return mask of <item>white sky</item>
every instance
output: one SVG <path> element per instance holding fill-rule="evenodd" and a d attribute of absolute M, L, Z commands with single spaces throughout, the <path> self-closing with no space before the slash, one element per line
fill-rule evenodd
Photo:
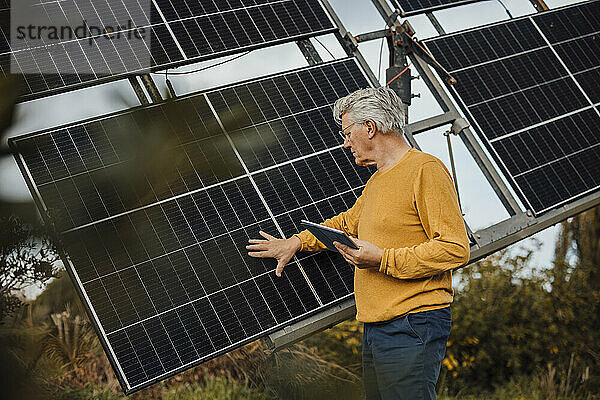
<path fill-rule="evenodd" d="M 8 135 L 14 136 L 124 109 L 139 103 L 127 80 L 114 82 L 17 105 L 17 122 Z M 291 43 L 258 50 L 235 61 L 200 73 L 170 77 L 178 95 L 198 91 L 224 84 L 306 65 L 304 58 L 295 44 Z M 453 146 L 460 193 L 465 218 L 472 229 L 477 230 L 508 218 L 507 214 L 468 152 L 457 137 L 453 137 Z M 446 31 L 451 32 L 508 18 L 504 9 L 497 0 L 490 0 L 436 12 L 436 16 Z M 331 4 L 348 30 L 355 35 L 384 28 L 384 23 L 370 0 L 330 0 Z M 31 199 L 30 194 L 13 159 L 9 157 L 0 159 L 0 197 L 12 200 Z M 442 113 L 441 109 L 421 80 L 413 80 L 413 93 L 420 94 L 420 98 L 414 98 L 409 111 L 409 120 L 413 122 Z M 417 135 L 416 138 L 423 150 L 440 158 L 446 165 L 450 166 L 443 128 Z M 542 248 L 535 258 L 535 265 L 541 267 L 550 266 L 557 228 L 551 227 L 534 236 L 542 242 Z M 423 39 L 438 35 L 425 15 L 408 18 L 418 38 Z M 381 40 L 363 43 L 359 47 L 376 76 Z M 502 0 L 514 17 L 536 12 L 529 0 Z M 344 53 L 332 34 L 319 38 L 337 58 L 343 57 Z M 568 0 L 545 0 L 550 8 L 576 3 Z M 215 63 L 221 60 L 213 60 L 177 69 L 183 71 Z M 387 64 L 387 48 L 384 44 L 382 58 L 382 82 Z M 324 60 L 332 59 L 314 39 L 314 44 Z M 154 75 L 157 85 L 164 91 L 164 79 L 162 75 Z"/>

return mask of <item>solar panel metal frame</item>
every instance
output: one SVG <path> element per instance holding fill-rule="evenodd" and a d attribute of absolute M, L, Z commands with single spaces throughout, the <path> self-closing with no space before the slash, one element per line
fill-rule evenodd
<path fill-rule="evenodd" d="M 353 292 L 301 315 L 290 319 L 284 323 L 276 325 L 255 335 L 248 337 L 242 342 L 231 345 L 211 355 L 176 369 L 136 386 L 132 387 L 127 383 L 124 373 L 97 315 L 87 294 L 82 290 L 83 284 L 75 270 L 74 266 L 65 252 L 61 251 L 60 256 L 72 281 L 78 283 L 74 285 L 83 302 L 88 315 L 120 383 L 126 394 L 130 394 L 172 376 L 198 365 L 208 360 L 228 352 L 243 345 L 282 329 L 309 317 L 323 312 L 328 309 L 353 297 Z M 35 202 L 46 224 L 51 224 L 48 214 L 40 193 L 26 164 L 22 154 L 18 152 L 17 142 L 26 139 L 62 129 L 66 127 L 110 118 L 134 112 L 143 109 L 151 109 L 155 107 L 159 107 L 164 103 L 156 103 L 145 106 L 139 106 L 100 117 L 94 117 L 74 123 L 30 133 L 9 139 L 9 145 L 15 156 L 17 163 Z M 206 94 L 228 88 L 304 70 L 316 69 L 324 66 L 353 61 L 362 73 L 366 81 L 372 86 L 370 75 L 355 57 L 344 58 L 329 62 L 268 75 L 214 88 L 204 92 L 192 93 L 176 98 L 182 100 L 200 95 Z M 270 220 L 277 224 L 273 216 Z M 300 260 L 310 258 L 311 255 Z M 288 161 L 295 161 L 295 158 Z"/>
<path fill-rule="evenodd" d="M 445 4 L 441 4 L 433 6 L 420 8 L 413 8 L 403 7 L 401 3 L 410 3 L 412 0 L 392 0 L 393 4 L 400 10 L 400 16 L 407 17 L 437 11 L 450 8 L 469 4 L 483 1 L 485 0 L 457 0 L 451 3 Z"/>
<path fill-rule="evenodd" d="M 143 73 L 154 72 L 183 66 L 216 58 L 222 57 L 239 53 L 296 41 L 335 32 L 339 29 L 336 25 L 331 15 L 328 10 L 324 5 L 322 0 L 316 0 L 331 23 L 331 28 L 269 41 L 257 44 L 224 50 L 219 52 L 187 59 L 184 53 L 181 55 L 185 58 L 180 61 L 168 63 L 141 70 L 135 70 L 125 73 L 121 73 L 96 79 L 43 91 L 39 91 L 31 94 L 21 95 L 17 98 L 17 102 L 24 102 L 71 91 L 81 89 L 128 78 Z M 170 32 L 170 28 L 168 28 L 171 39 L 178 43 L 177 37 Z M 169 23 L 164 18 L 162 24 L 168 27 Z M 159 15 L 162 19 L 162 10 Z M 203 16 L 198 16 L 192 18 L 199 18 Z M 6 54 L 12 54 L 12 52 L 4 53 Z M 180 21 L 176 20 L 170 23 Z"/>
<path fill-rule="evenodd" d="M 536 209 L 532 204 L 513 177 L 508 168 L 500 156 L 493 147 L 486 134 L 482 129 L 454 85 L 445 84 L 465 115 L 474 126 L 479 138 L 483 143 L 488 151 L 496 162 L 502 172 L 523 203 L 536 215 L 543 213 L 582 197 L 591 192 L 598 190 L 599 186 L 550 206 L 542 209 Z M 563 11 L 593 3 L 600 3 L 600 0 L 589 0 L 582 2 L 573 4 L 549 10 L 539 13 L 531 14 L 516 18 L 467 29 L 428 39 L 421 41 L 430 53 L 431 51 L 429 43 L 434 42 L 439 39 L 455 36 L 470 32 L 477 31 L 491 27 L 505 25 L 525 20 L 532 20 L 541 38 L 546 42 L 543 46 L 527 51 L 532 51 L 547 48 L 554 52 L 555 43 L 548 41 L 547 37 L 535 22 L 535 18 L 542 18 L 546 15 Z M 517 130 L 522 131 L 540 126 L 544 126 L 555 120 L 561 119 L 573 114 L 581 113 L 590 110 L 594 110 L 600 117 L 600 102 L 595 103 L 589 99 L 588 95 L 584 90 L 580 88 L 584 96 L 590 101 L 586 107 L 578 109 L 568 114 L 564 114 L 550 119 L 541 121 L 531 126 Z M 576 81 L 571 70 L 565 66 L 566 76 L 571 78 L 579 87 L 579 82 Z M 554 57 L 563 63 L 563 59 L 554 53 Z M 469 68 L 479 64 L 475 63 L 473 64 L 458 69 Z M 498 61 L 499 57 L 485 62 L 493 62 Z M 575 41 L 580 36 L 570 39 Z M 600 26 L 597 31 L 600 32 Z"/>

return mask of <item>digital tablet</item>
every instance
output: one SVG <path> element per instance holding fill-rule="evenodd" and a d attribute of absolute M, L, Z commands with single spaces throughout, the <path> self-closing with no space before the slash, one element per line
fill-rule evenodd
<path fill-rule="evenodd" d="M 306 228 L 320 241 L 331 251 L 338 251 L 332 243 L 336 241 L 342 244 L 344 244 L 354 249 L 358 249 L 357 245 L 347 236 L 345 234 L 343 231 L 328 227 L 305 220 L 301 220 L 301 225 Z"/>

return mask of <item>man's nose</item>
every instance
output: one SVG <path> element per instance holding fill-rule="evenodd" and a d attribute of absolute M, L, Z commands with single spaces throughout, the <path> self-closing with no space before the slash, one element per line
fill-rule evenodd
<path fill-rule="evenodd" d="M 346 149 L 350 148 L 351 146 L 350 142 L 347 138 L 344 140 L 343 147 Z"/>

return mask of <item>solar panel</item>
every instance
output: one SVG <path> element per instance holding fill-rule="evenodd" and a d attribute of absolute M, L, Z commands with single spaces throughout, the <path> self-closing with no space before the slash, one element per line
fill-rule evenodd
<path fill-rule="evenodd" d="M 67 0 L 55 1 L 21 0 L 18 7 L 0 9 L 1 32 L 0 39 L 0 74 L 5 77 L 12 73 L 23 76 L 21 100 L 25 101 L 116 79 L 129 75 L 173 67 L 239 52 L 335 31 L 335 27 L 319 0 L 271 0 L 259 1 L 249 0 L 227 1 L 163 0 L 129 2 L 122 0 Z M 57 28 L 53 37 L 49 27 Z"/>
<path fill-rule="evenodd" d="M 401 11 L 401 15 L 405 16 L 409 16 L 438 10 L 453 7 L 481 1 L 482 0 L 393 0 L 394 5 Z"/>
<path fill-rule="evenodd" d="M 58 229 L 65 249 L 65 263 L 92 316 L 108 356 L 125 391 L 132 392 L 244 344 L 353 295 L 353 269 L 336 253 L 302 254 L 286 267 L 283 279 L 274 276 L 275 261 L 247 257 L 244 245 L 261 230 L 287 236 L 300 230 L 300 219 L 321 220 L 351 207 L 373 170 L 358 167 L 344 150 L 331 114 L 332 103 L 338 98 L 369 84 L 365 73 L 354 59 L 345 59 L 275 75 L 177 99 L 178 113 L 170 103 L 147 106 L 11 139 L 10 144 L 33 195 L 46 220 Z M 157 154 L 167 154 L 168 168 L 151 169 L 161 160 L 141 158 L 134 149 L 149 143 L 161 148 Z M 144 124 L 153 117 L 160 121 L 157 132 L 169 127 L 166 142 L 154 141 L 152 127 Z"/>
<path fill-rule="evenodd" d="M 447 67 L 458 83 L 451 88 L 452 93 L 466 111 L 484 143 L 525 204 L 536 213 L 541 213 L 598 189 L 600 185 L 600 44 L 600 2 L 596 0 L 444 36 L 424 41 L 427 47 L 441 64 Z"/>

